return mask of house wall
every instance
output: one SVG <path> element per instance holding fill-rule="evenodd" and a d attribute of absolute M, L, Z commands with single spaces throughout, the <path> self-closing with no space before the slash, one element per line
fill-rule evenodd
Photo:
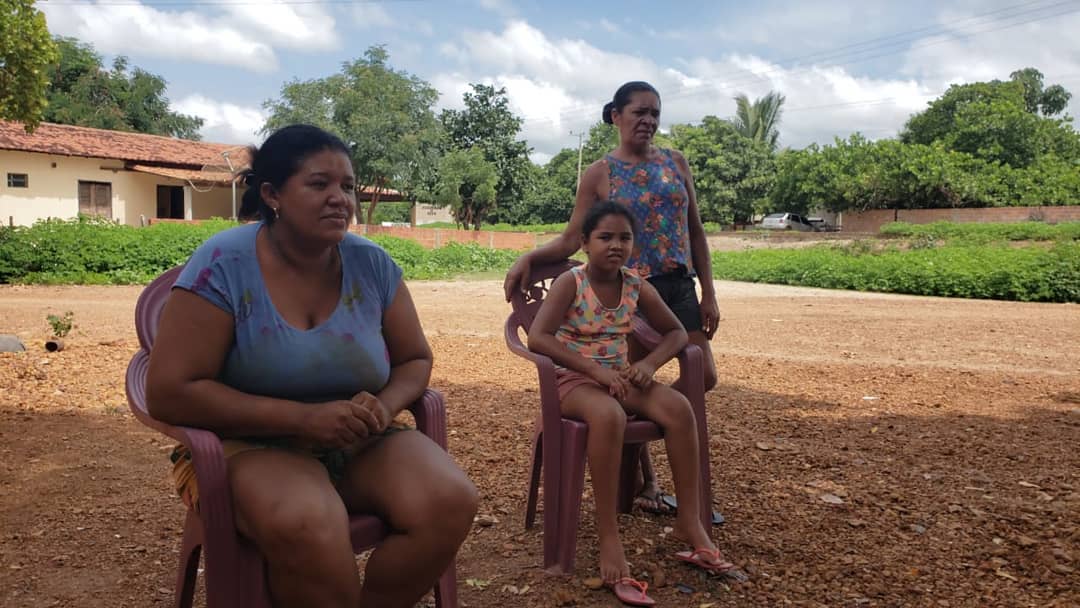
<path fill-rule="evenodd" d="M 231 190 L 226 187 L 215 187 L 207 192 L 195 192 L 186 181 L 125 170 L 122 161 L 96 158 L 86 158 L 0 150 L 0 222 L 26 226 L 45 218 L 72 218 L 78 214 L 78 184 L 79 180 L 110 183 L 112 192 L 112 217 L 119 222 L 139 226 L 142 217 L 155 218 L 157 206 L 157 186 L 185 186 L 188 190 L 191 202 L 191 218 L 204 219 L 216 216 L 231 217 Z M 7 186 L 7 173 L 28 174 L 29 188 L 11 188 Z M 238 188 L 238 204 L 243 188 Z"/>
<path fill-rule="evenodd" d="M 454 218 L 449 206 L 443 207 L 439 207 L 426 203 L 417 203 L 414 207 L 414 225 L 421 225 L 440 222 L 454 222 Z"/>

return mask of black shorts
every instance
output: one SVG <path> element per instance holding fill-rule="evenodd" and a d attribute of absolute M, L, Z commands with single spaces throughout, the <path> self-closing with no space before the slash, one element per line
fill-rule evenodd
<path fill-rule="evenodd" d="M 702 331 L 703 327 L 701 319 L 700 304 L 696 290 L 694 278 L 681 269 L 667 274 L 650 276 L 648 280 L 658 292 L 661 298 L 668 306 L 682 324 L 686 332 Z"/>

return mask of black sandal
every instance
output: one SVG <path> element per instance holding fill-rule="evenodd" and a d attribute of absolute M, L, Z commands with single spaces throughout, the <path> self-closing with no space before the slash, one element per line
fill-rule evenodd
<path fill-rule="evenodd" d="M 659 502 L 663 503 L 667 508 L 666 513 L 675 514 L 677 511 L 678 506 L 676 497 L 672 495 L 668 495 L 661 492 L 658 495 Z M 724 524 L 726 520 L 720 512 L 714 510 L 712 513 L 712 524 L 715 526 Z"/>

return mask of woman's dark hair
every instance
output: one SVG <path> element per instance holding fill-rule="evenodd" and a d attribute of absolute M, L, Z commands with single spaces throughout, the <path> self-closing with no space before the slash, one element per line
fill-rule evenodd
<path fill-rule="evenodd" d="M 284 127 L 271 134 L 260 147 L 251 146 L 248 150 L 251 159 L 249 168 L 240 172 L 248 189 L 243 194 L 239 218 L 250 219 L 259 215 L 266 224 L 272 224 L 276 218 L 275 211 L 262 199 L 261 188 L 262 183 L 270 183 L 273 188 L 280 189 L 287 180 L 298 171 L 302 163 L 313 154 L 327 150 L 340 151 L 349 156 L 349 149 L 338 137 L 315 126 L 299 124 Z"/>
<path fill-rule="evenodd" d="M 612 110 L 621 112 L 625 106 L 629 103 L 633 94 L 639 92 L 649 92 L 655 94 L 659 100 L 660 95 L 656 89 L 649 83 L 642 81 L 632 81 L 624 84 L 617 90 L 612 101 L 607 103 L 603 109 L 603 122 L 607 124 L 613 124 L 613 120 L 611 116 Z"/>
<path fill-rule="evenodd" d="M 609 215 L 620 215 L 627 219 L 633 233 L 638 234 L 638 225 L 637 220 L 627 206 L 613 201 L 603 201 L 592 206 L 587 213 L 583 224 L 582 233 L 583 237 L 588 239 L 591 233 L 594 231 L 600 220 Z"/>

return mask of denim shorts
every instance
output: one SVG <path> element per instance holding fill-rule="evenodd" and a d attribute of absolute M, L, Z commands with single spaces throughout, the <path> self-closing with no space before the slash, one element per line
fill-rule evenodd
<path fill-rule="evenodd" d="M 662 299 L 668 306 L 682 324 L 686 332 L 702 331 L 703 327 L 701 319 L 700 304 L 696 291 L 695 280 L 683 267 L 675 271 L 659 275 L 650 276 L 648 280 L 656 289 Z"/>

